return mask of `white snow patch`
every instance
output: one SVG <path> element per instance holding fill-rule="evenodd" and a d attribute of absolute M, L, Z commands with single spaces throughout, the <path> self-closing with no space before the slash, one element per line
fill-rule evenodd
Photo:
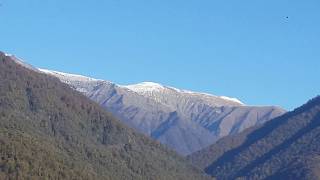
<path fill-rule="evenodd" d="M 81 75 L 72 74 L 60 72 L 59 71 L 55 71 L 44 69 L 38 68 L 38 70 L 46 74 L 47 74 L 60 77 L 61 78 L 65 78 L 69 80 L 76 81 L 103 81 L 101 80 L 92 78 Z"/>
<path fill-rule="evenodd" d="M 179 89 L 169 86 L 165 86 L 158 83 L 152 82 L 141 82 L 143 83 L 133 84 L 134 85 L 120 86 L 121 87 L 128 88 L 128 89 L 137 93 L 145 93 L 156 92 L 160 92 L 164 90 L 172 90 L 177 92 L 178 93 L 183 93 L 198 96 L 205 96 L 209 97 L 220 98 L 224 100 L 233 102 L 237 103 L 241 105 L 245 105 L 239 99 L 235 98 L 228 97 L 224 96 L 216 96 L 208 93 L 192 92 L 194 91 L 184 90 Z"/>
<path fill-rule="evenodd" d="M 244 103 L 239 100 L 240 99 L 223 96 L 220 96 L 220 98 L 230 101 L 231 101 L 244 105 Z"/>
<path fill-rule="evenodd" d="M 158 83 L 150 82 L 143 82 L 141 83 L 140 83 L 132 85 L 122 86 L 123 87 L 127 88 L 135 92 L 149 92 L 158 91 L 158 92 L 165 89 L 166 88 L 162 85 Z"/>
<path fill-rule="evenodd" d="M 233 98 L 225 96 L 217 96 L 212 94 L 206 93 L 196 92 L 185 90 L 180 90 L 180 92 L 185 93 L 197 95 L 201 95 L 208 96 L 212 97 L 219 98 L 229 101 L 235 102 L 240 104 L 243 105 L 245 104 L 243 103 L 238 99 L 236 98 Z"/>

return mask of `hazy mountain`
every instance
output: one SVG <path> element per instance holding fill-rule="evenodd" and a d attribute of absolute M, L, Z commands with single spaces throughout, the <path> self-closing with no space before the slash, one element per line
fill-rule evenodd
<path fill-rule="evenodd" d="M 126 86 L 121 86 L 108 81 L 95 79 L 83 76 L 63 73 L 55 71 L 40 69 L 43 72 L 57 77 L 62 81 L 89 97 L 100 104 L 106 109 L 114 113 L 127 124 L 143 133 L 156 139 L 174 149 L 181 154 L 186 155 L 204 148 L 212 144 L 222 137 L 232 134 L 239 133 L 245 129 L 265 122 L 286 112 L 278 107 L 262 107 L 246 106 L 237 99 L 233 98 L 216 96 L 209 94 L 192 92 L 149 82 Z"/>
<path fill-rule="evenodd" d="M 190 161 L 202 168 L 209 174 L 216 176 L 219 179 L 235 179 L 241 177 L 245 179 L 312 179 L 320 179 L 320 100 L 320 96 L 313 99 L 306 104 L 299 108 L 282 116 L 268 122 L 262 126 L 249 129 L 237 135 L 226 137 L 220 140 L 215 144 L 205 149 L 195 153 L 189 157 Z"/>
<path fill-rule="evenodd" d="M 0 179 L 110 179 L 114 180 L 120 179 L 207 179 L 201 172 L 191 166 L 174 152 L 169 150 L 162 145 L 144 136 L 125 126 L 98 105 L 60 81 L 56 78 L 38 72 L 30 66 L 0 52 Z"/>

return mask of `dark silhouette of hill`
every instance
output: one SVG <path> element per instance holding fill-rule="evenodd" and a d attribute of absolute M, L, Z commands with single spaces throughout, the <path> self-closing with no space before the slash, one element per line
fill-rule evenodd
<path fill-rule="evenodd" d="M 239 178 L 250 179 L 320 179 L 320 97 L 318 96 L 299 108 L 282 116 L 274 119 L 262 126 L 249 129 L 235 136 L 229 136 L 219 141 L 215 144 L 201 151 L 195 153 L 188 157 L 194 164 L 204 169 L 208 174 L 213 175 L 219 179 L 235 179 Z"/>
<path fill-rule="evenodd" d="M 33 71 L 19 64 L 13 59 L 0 52 L 0 179 L 72 179 L 76 180 L 83 179 L 160 179 L 208 179 L 200 171 L 190 165 L 182 158 L 158 143 L 142 135 L 123 125 L 109 113 L 105 111 L 97 104 L 91 101 L 81 94 L 71 89 L 56 78 Z"/>

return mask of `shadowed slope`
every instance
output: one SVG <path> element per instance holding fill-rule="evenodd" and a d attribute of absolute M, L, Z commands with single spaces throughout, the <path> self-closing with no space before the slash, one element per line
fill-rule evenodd
<path fill-rule="evenodd" d="M 234 179 L 240 177 L 245 177 L 249 179 L 319 179 L 320 162 L 318 161 L 320 152 L 320 97 L 317 97 L 301 107 L 280 117 L 273 120 L 260 127 L 249 129 L 242 133 L 236 136 L 230 136 L 221 140 L 216 144 L 206 149 L 193 154 L 189 158 L 192 162 L 205 170 L 209 174 L 214 175 L 220 179 Z"/>
<path fill-rule="evenodd" d="M 118 179 L 207 179 L 198 170 L 189 165 L 178 155 L 159 144 L 123 125 L 110 114 L 106 112 L 97 104 L 89 100 L 81 94 L 71 89 L 56 78 L 35 72 L 20 65 L 12 58 L 0 52 L 0 175 L 0 179 Z"/>
<path fill-rule="evenodd" d="M 148 82 L 127 86 L 120 86 L 110 82 L 77 75 L 40 69 L 45 73 L 58 77 L 62 81 L 101 105 L 107 110 L 111 112 L 121 119 L 124 123 L 172 148 L 181 154 L 186 155 L 204 148 L 214 143 L 221 138 L 225 136 L 241 132 L 247 128 L 264 123 L 273 118 L 283 114 L 285 111 L 279 107 L 269 106 L 258 107 L 245 105 L 238 100 L 233 98 L 221 97 L 208 94 L 193 92 L 174 88 L 155 83 Z"/>

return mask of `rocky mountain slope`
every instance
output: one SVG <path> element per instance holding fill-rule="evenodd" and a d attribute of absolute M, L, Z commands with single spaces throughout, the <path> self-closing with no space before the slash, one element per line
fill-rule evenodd
<path fill-rule="evenodd" d="M 67 83 L 73 88 L 100 104 L 106 109 L 112 112 L 130 126 L 172 148 L 181 154 L 186 155 L 204 148 L 214 143 L 222 137 L 233 134 L 237 134 L 245 129 L 265 122 L 284 113 L 283 109 L 273 106 L 258 107 L 252 106 L 247 106 L 235 98 L 221 97 L 203 93 L 198 93 L 174 88 L 150 82 L 146 82 L 138 84 L 126 86 L 121 86 L 108 81 L 94 79 L 88 77 L 41 69 L 42 72 L 58 77 L 63 82 Z"/>
<path fill-rule="evenodd" d="M 160 144 L 124 125 L 109 113 L 80 93 L 74 90 L 54 77 L 36 71 L 26 64 L 21 64 L 19 60 L 0 52 L 0 179 L 86 179 L 167 179 L 208 179 L 198 170 L 189 165 L 185 160 L 172 151 Z"/>
<path fill-rule="evenodd" d="M 235 179 L 239 178 L 250 179 L 320 179 L 320 138 L 320 97 L 316 97 L 301 107 L 282 116 L 268 122 L 264 126 L 251 128 L 237 135 L 226 137 L 220 140 L 215 144 L 205 149 L 195 153 L 188 157 L 190 161 L 202 168 L 209 174 L 213 175 L 219 179 Z"/>

